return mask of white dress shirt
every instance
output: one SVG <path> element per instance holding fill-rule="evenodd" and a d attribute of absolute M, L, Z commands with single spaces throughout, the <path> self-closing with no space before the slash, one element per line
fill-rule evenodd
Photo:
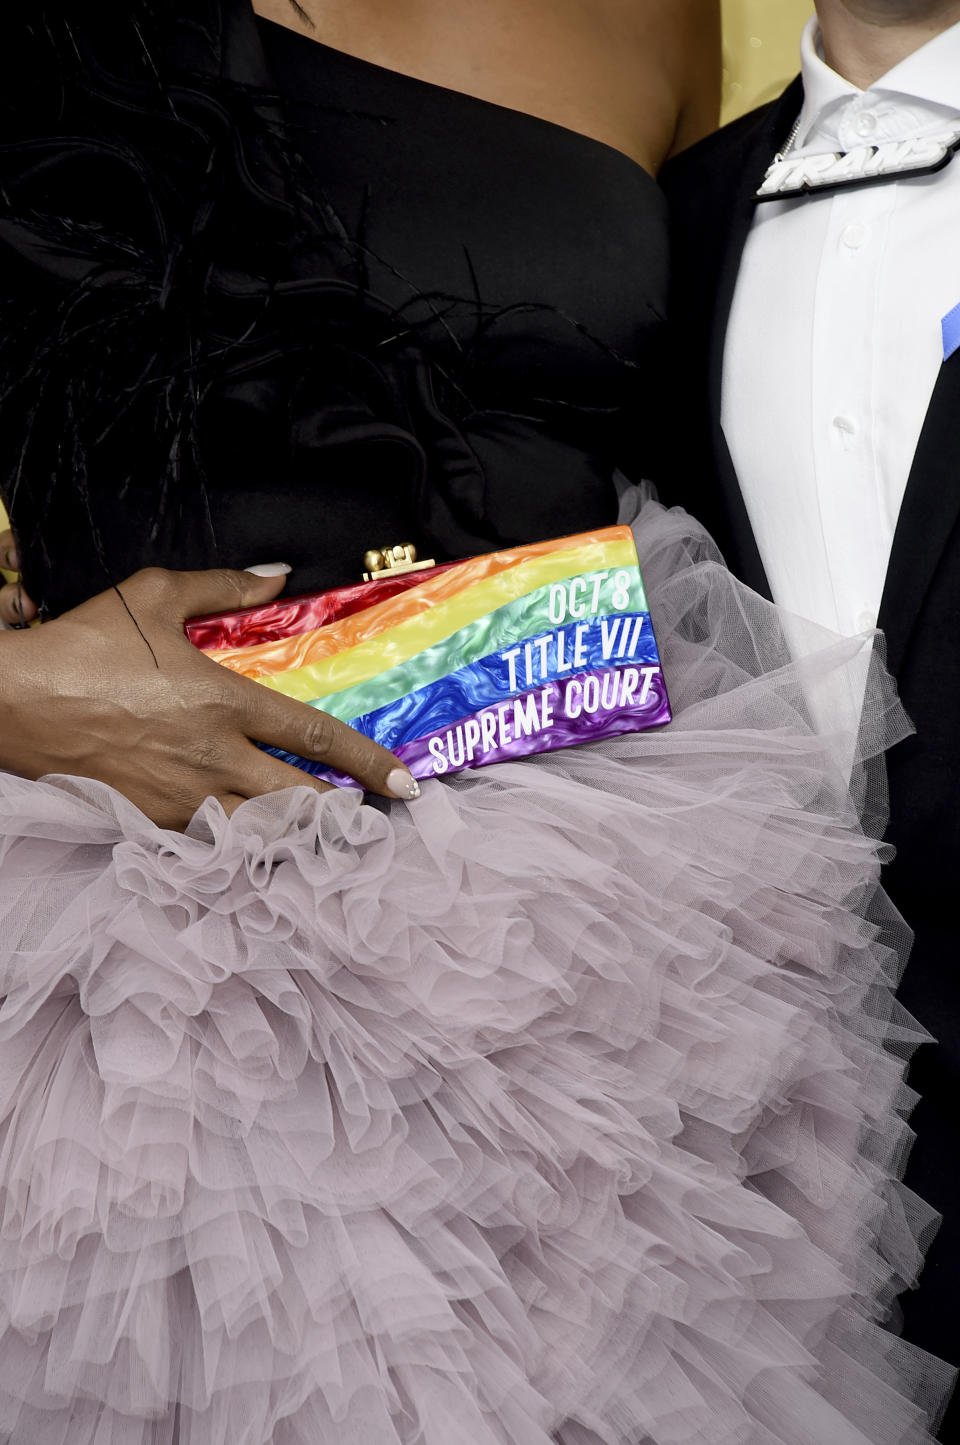
<path fill-rule="evenodd" d="M 788 611 L 848 637 L 872 629 L 876 624 L 895 528 L 911 465 L 943 356 L 941 319 L 960 303 L 960 154 L 940 174 L 759 206 L 740 270 L 725 348 L 722 422 L 774 600 Z M 924 137 L 947 130 L 960 120 L 960 23 L 938 36 L 863 92 L 842 78 L 823 61 L 815 19 L 803 33 L 802 58 L 805 98 L 796 140 L 797 155 L 850 151 L 859 146 Z"/>

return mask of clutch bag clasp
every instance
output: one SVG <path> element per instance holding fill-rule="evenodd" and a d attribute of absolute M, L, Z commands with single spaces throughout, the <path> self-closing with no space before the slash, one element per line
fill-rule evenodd
<path fill-rule="evenodd" d="M 366 551 L 363 560 L 366 569 L 363 573 L 363 580 L 367 582 L 381 580 L 402 574 L 430 569 L 436 565 L 433 559 L 417 561 L 417 548 L 412 544 L 408 543 Z"/>

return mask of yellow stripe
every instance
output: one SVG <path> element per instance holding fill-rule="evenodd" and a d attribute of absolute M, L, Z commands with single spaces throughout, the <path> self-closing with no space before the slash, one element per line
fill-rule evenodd
<path fill-rule="evenodd" d="M 588 573 L 637 566 L 637 555 L 632 537 L 627 530 L 621 540 L 583 546 L 525 562 L 469 587 L 455 597 L 355 647 L 289 672 L 257 678 L 263 685 L 308 703 L 357 685 L 412 658 L 416 654 L 510 602 L 544 586 Z M 235 654 L 226 665 L 243 672 L 243 652 Z"/>

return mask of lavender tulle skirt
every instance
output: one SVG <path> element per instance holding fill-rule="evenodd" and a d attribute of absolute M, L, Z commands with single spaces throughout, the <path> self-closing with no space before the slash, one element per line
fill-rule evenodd
<path fill-rule="evenodd" d="M 295 789 L 244 805 L 230 820 L 210 801 L 183 835 L 161 832 L 110 788 L 80 779 L 0 780 L 0 1441 L 21 1445 L 890 1445 L 926 1441 L 949 1386 L 949 1372 L 882 1329 L 896 1293 L 916 1275 L 933 1219 L 897 1182 L 909 1142 L 904 1065 L 921 1034 L 891 998 L 909 938 L 878 889 L 880 797 L 866 788 L 866 761 L 908 728 L 868 642 L 786 638 L 775 610 L 733 582 L 689 517 L 648 505 L 636 529 L 676 715 L 669 729 L 431 782 L 411 808 Z"/>

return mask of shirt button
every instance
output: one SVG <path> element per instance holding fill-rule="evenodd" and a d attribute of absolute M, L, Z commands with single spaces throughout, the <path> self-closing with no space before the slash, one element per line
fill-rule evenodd
<path fill-rule="evenodd" d="M 873 631 L 877 625 L 877 613 L 865 608 L 857 614 L 856 621 L 857 631 L 862 632 Z"/>
<path fill-rule="evenodd" d="M 846 416 L 838 415 L 833 420 L 833 426 L 838 432 L 851 437 L 855 435 L 857 431 L 857 426 L 854 420 Z"/>
<path fill-rule="evenodd" d="M 858 135 L 865 138 L 873 135 L 877 128 L 877 120 L 875 116 L 869 112 L 865 112 L 858 115 L 854 121 L 854 129 Z"/>
<path fill-rule="evenodd" d="M 863 247 L 869 239 L 870 231 L 868 227 L 860 223 L 852 223 L 844 228 L 841 234 L 841 240 L 846 247 L 852 250 L 857 250 Z"/>

